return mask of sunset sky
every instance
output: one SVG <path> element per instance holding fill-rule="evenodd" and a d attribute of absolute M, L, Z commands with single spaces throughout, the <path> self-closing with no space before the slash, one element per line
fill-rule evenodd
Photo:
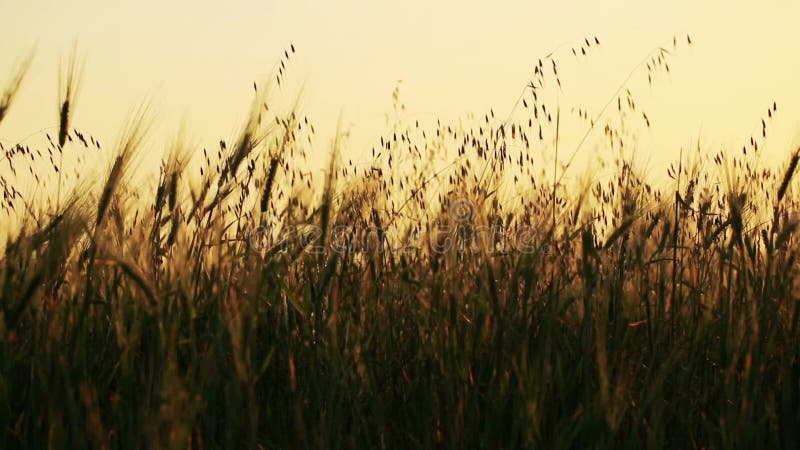
<path fill-rule="evenodd" d="M 321 149 L 331 139 L 339 113 L 352 136 L 351 153 L 364 155 L 381 130 L 392 107 L 391 94 L 397 80 L 403 80 L 401 94 L 409 116 L 423 120 L 452 119 L 494 108 L 499 114 L 508 114 L 538 58 L 566 43 L 558 57 L 565 80 L 564 103 L 598 111 L 634 67 L 654 47 L 672 42 L 673 35 L 691 35 L 695 45 L 674 55 L 672 75 L 649 90 L 640 75 L 633 83 L 654 124 L 642 148 L 658 163 L 677 156 L 678 148 L 701 138 L 710 148 L 739 147 L 760 124 L 760 118 L 775 99 L 780 109 L 765 153 L 784 160 L 800 123 L 800 62 L 797 32 L 800 3 L 794 0 L 736 1 L 480 1 L 307 1 L 236 0 L 224 2 L 202 0 L 114 2 L 95 0 L 0 0 L 0 80 L 7 80 L 15 64 L 36 43 L 36 58 L 26 81 L 0 132 L 3 142 L 17 142 L 42 129 L 56 125 L 58 60 L 67 56 L 76 40 L 85 65 L 74 124 L 108 142 L 115 140 L 118 130 L 133 108 L 150 98 L 156 118 L 153 133 L 155 148 L 159 148 L 185 118 L 191 135 L 204 144 L 234 135 L 248 110 L 253 80 L 264 80 L 291 42 L 298 48 L 281 97 L 292 99 L 302 91 L 302 110 L 319 125 Z M 603 46 L 589 58 L 579 61 L 568 52 L 569 44 L 597 35 Z"/>

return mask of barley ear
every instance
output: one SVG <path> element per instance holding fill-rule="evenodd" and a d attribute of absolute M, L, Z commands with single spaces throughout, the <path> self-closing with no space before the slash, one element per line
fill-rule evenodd
<path fill-rule="evenodd" d="M 19 63 L 10 80 L 0 96 L 0 124 L 3 121 L 20 88 L 22 83 L 33 60 L 34 50 L 31 50 L 28 56 Z"/>

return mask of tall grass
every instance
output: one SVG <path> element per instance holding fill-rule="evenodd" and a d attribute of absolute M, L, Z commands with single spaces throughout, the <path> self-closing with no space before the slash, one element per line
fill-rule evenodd
<path fill-rule="evenodd" d="M 590 177 L 569 186 L 565 177 L 575 153 L 549 177 L 532 155 L 553 152 L 566 110 L 543 86 L 561 86 L 554 55 L 541 59 L 513 114 L 501 121 L 490 112 L 473 123 L 423 125 L 401 121 L 380 139 L 369 162 L 347 161 L 344 135 L 337 133 L 324 179 L 318 184 L 307 157 L 316 130 L 296 107 L 280 112 L 260 89 L 238 138 L 209 152 L 180 137 L 170 145 L 151 191 L 130 184 L 129 169 L 146 136 L 146 118 L 137 114 L 121 137 L 107 172 L 96 188 L 80 182 L 54 205 L 26 198 L 24 210 L 14 185 L 30 175 L 44 182 L 57 174 L 18 170 L 50 152 L 18 145 L 3 149 L 11 170 L 3 179 L 3 214 L 21 219 L 19 228 L 8 232 L 0 266 L 0 437 L 2 448 L 793 448 L 800 445 L 799 285 L 795 174 L 800 150 L 793 149 L 785 171 L 760 167 L 757 149 L 778 106 L 770 106 L 761 139 L 751 139 L 742 154 L 698 148 L 666 170 L 675 183 L 661 188 L 649 184 L 630 157 L 631 130 L 650 126 L 631 89 L 624 87 L 595 115 L 581 108 L 575 115 L 590 130 L 605 130 L 599 140 L 611 178 Z M 670 52 L 655 51 L 635 73 L 653 82 L 668 71 Z M 95 152 L 101 145 L 60 121 L 58 148 L 73 136 Z M 580 59 L 601 41 L 588 38 L 572 51 Z M 294 47 L 283 55 L 276 83 L 284 78 Z M 15 93 L 22 76 L 13 78 L 7 92 Z"/>

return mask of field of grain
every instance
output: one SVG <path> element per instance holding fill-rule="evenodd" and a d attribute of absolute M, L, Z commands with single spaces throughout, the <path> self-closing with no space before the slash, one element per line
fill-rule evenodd
<path fill-rule="evenodd" d="M 0 260 L 0 448 L 338 449 L 793 448 L 800 446 L 800 364 L 797 182 L 798 148 L 786 148 L 784 165 L 772 168 L 759 157 L 779 103 L 769 99 L 750 139 L 738 148 L 689 148 L 664 169 L 670 184 L 656 188 L 640 170 L 629 151 L 636 134 L 651 127 L 626 79 L 602 111 L 563 110 L 553 92 L 562 89 L 557 58 L 590 54 L 602 41 L 593 35 L 537 61 L 510 117 L 490 111 L 467 122 L 426 124 L 398 121 L 374 145 L 371 161 L 349 161 L 344 131 L 332 139 L 324 172 L 312 171 L 308 150 L 316 128 L 300 109 L 269 106 L 298 49 L 288 46 L 270 78 L 254 84 L 254 101 L 238 136 L 211 148 L 197 147 L 180 134 L 166 151 L 154 186 L 134 182 L 130 176 L 151 121 L 146 105 L 134 114 L 113 145 L 71 125 L 82 74 L 80 57 L 67 58 L 60 75 L 57 129 L 41 131 L 42 146 L 0 141 L 0 217 L 7 225 Z M 690 36 L 677 36 L 648 55 L 629 77 L 655 86 L 670 74 L 670 60 L 692 44 Z M 28 58 L 1 88 L 0 121 L 14 110 L 15 94 L 26 77 Z M 575 148 L 559 145 L 562 122 L 581 123 L 587 133 Z M 108 159 L 108 167 L 97 176 L 82 175 L 80 161 Z M 572 162 L 591 150 L 600 156 L 584 176 Z"/>

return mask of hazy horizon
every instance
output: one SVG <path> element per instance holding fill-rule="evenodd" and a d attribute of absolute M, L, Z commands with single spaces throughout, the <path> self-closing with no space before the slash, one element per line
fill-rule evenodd
<path fill-rule="evenodd" d="M 392 112 L 392 90 L 400 79 L 407 119 L 432 123 L 438 118 L 449 121 L 494 109 L 501 116 L 508 114 L 539 58 L 555 49 L 562 69 L 564 108 L 583 107 L 595 112 L 612 97 L 618 85 L 652 48 L 671 43 L 673 36 L 692 35 L 695 44 L 674 54 L 671 75 L 647 88 L 644 72 L 630 81 L 654 125 L 640 142 L 642 159 L 657 171 L 663 162 L 677 158 L 679 148 L 700 139 L 710 151 L 739 147 L 751 133 L 760 131 L 760 116 L 776 100 L 779 107 L 764 153 L 777 161 L 786 160 L 800 117 L 799 61 L 791 56 L 793 19 L 800 16 L 797 2 L 672 2 L 662 7 L 630 2 L 436 2 L 411 1 L 392 5 L 347 0 L 334 3 L 295 2 L 284 4 L 238 1 L 222 6 L 209 2 L 130 2 L 123 5 L 84 0 L 71 2 L 39 1 L 1 5 L 0 11 L 11 22 L 0 29 L 0 39 L 7 44 L 0 53 L 0 80 L 7 80 L 15 64 L 36 44 L 35 60 L 14 105 L 0 129 L 0 140 L 13 144 L 56 124 L 58 62 L 67 58 L 75 42 L 84 67 L 73 125 L 111 143 L 133 108 L 149 99 L 155 117 L 146 161 L 156 163 L 167 140 L 184 121 L 193 140 L 206 146 L 235 134 L 247 113 L 255 81 L 263 82 L 291 43 L 297 48 L 281 91 L 274 93 L 286 103 L 301 95 L 301 111 L 316 122 L 319 132 L 314 151 L 324 160 L 339 117 L 351 135 L 350 158 L 364 157 L 385 127 L 385 117 Z M 568 50 L 587 36 L 597 36 L 603 45 L 587 57 L 574 57 Z M 562 138 L 574 141 L 582 128 L 567 129 Z"/>
<path fill-rule="evenodd" d="M 208 1 L 0 0 L 0 262 L 0 448 L 319 449 L 725 449 L 800 449 L 800 62 L 796 54 L 800 1 L 455 1 Z M 17 93 L 23 60 L 35 46 L 35 57 Z"/>

